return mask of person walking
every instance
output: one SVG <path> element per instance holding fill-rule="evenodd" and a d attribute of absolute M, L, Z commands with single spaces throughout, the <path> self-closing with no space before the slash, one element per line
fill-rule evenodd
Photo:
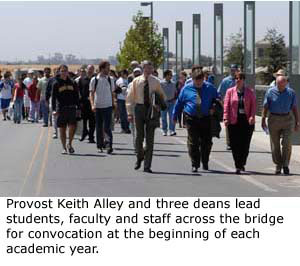
<path fill-rule="evenodd" d="M 168 130 L 168 125 L 167 116 L 169 116 L 169 132 L 170 136 L 175 136 L 176 134 L 175 129 L 175 125 L 173 122 L 172 115 L 176 99 L 176 85 L 172 80 L 172 71 L 170 70 L 165 70 L 163 74 L 165 80 L 161 81 L 161 86 L 166 96 L 166 99 L 167 109 L 163 111 L 161 111 L 162 125 L 163 136 L 167 136 Z"/>
<path fill-rule="evenodd" d="M 28 70 L 27 76 L 24 78 L 23 82 L 28 89 L 31 84 L 32 84 L 34 72 L 31 68 L 30 70 Z"/>
<path fill-rule="evenodd" d="M 69 78 L 68 73 L 68 67 L 65 65 L 60 65 L 58 71 L 59 71 L 59 75 L 53 84 L 52 101 L 53 114 L 57 116 L 57 125 L 59 129 L 60 133 L 60 137 L 63 149 L 62 154 L 73 154 L 75 151 L 72 145 L 73 139 L 75 134 L 77 119 L 80 115 L 80 109 L 79 94 L 78 89 L 76 83 Z M 68 145 L 66 144 L 67 140 L 67 136 L 66 132 L 68 126 L 69 132 L 69 140 Z"/>
<path fill-rule="evenodd" d="M 276 81 L 277 77 L 282 76 L 286 76 L 286 73 L 284 69 L 280 69 L 275 73 L 274 72 L 273 76 L 275 79 L 271 82 L 269 86 L 271 87 L 275 87 L 276 85 Z M 287 87 L 289 87 L 289 83 L 288 82 Z"/>
<path fill-rule="evenodd" d="M 39 80 L 37 85 L 38 91 L 38 92 L 40 95 L 40 105 L 42 113 L 43 119 L 43 127 L 48 127 L 49 113 L 49 103 L 46 99 L 46 94 L 48 82 L 50 78 L 51 73 L 51 69 L 49 67 L 45 67 L 47 68 L 44 68 L 44 77 L 43 77 Z"/>
<path fill-rule="evenodd" d="M 292 148 L 291 140 L 293 131 L 299 131 L 300 126 L 299 121 L 299 114 L 297 104 L 295 91 L 287 86 L 288 80 L 286 76 L 278 76 L 276 79 L 276 86 L 269 88 L 265 95 L 262 117 L 262 127 L 266 132 L 267 130 L 266 118 L 269 111 L 268 122 L 268 129 L 270 137 L 272 156 L 273 161 L 276 166 L 275 174 L 281 174 L 282 168 L 284 174 L 289 175 L 290 171 L 289 166 L 291 156 Z M 282 136 L 281 146 L 280 144 L 280 138 Z M 292 120 L 294 115 L 294 121 Z"/>
<path fill-rule="evenodd" d="M 234 87 L 235 85 L 235 76 L 238 70 L 238 66 L 236 64 L 232 64 L 230 67 L 230 75 L 222 80 L 218 88 L 218 92 L 221 97 L 222 100 L 224 101 L 225 96 L 228 89 Z M 226 142 L 227 146 L 226 148 L 227 150 L 231 150 L 228 128 L 226 126 L 225 128 L 226 138 Z"/>
<path fill-rule="evenodd" d="M 180 93 L 184 86 L 187 79 L 187 73 L 185 71 L 181 71 L 179 74 L 179 78 L 176 85 L 177 90 L 176 95 L 176 100 L 180 94 Z M 178 114 L 178 116 L 177 120 L 179 124 L 179 128 L 185 127 L 185 118 L 182 114 L 182 112 L 181 110 Z"/>
<path fill-rule="evenodd" d="M 125 68 L 125 70 L 121 71 L 121 76 L 116 82 L 116 88 L 119 89 L 118 93 L 116 89 L 117 98 L 117 102 L 120 119 L 121 125 L 122 133 L 131 134 L 131 132 L 129 128 L 128 116 L 126 108 L 126 96 L 128 85 L 128 72 Z"/>
<path fill-rule="evenodd" d="M 129 124 L 132 136 L 134 149 L 136 154 L 136 145 L 135 141 L 136 135 L 135 125 L 134 120 L 135 122 L 134 115 L 134 105 L 130 106 L 132 107 L 131 113 L 133 116 L 132 122 L 131 120 L 129 123 Z M 142 74 L 142 70 L 139 68 L 135 68 L 133 71 L 133 78 L 135 78 L 141 75 Z M 126 98 L 128 94 L 129 94 L 132 89 L 132 82 L 130 82 L 127 89 L 126 96 Z"/>
<path fill-rule="evenodd" d="M 128 77 L 128 83 L 131 83 L 135 77 L 134 76 L 134 70 L 138 68 L 140 68 L 139 63 L 138 61 L 132 61 L 130 64 L 130 71 L 132 71 L 132 72 Z"/>
<path fill-rule="evenodd" d="M 112 154 L 113 150 L 112 120 L 112 115 L 114 104 L 113 92 L 114 90 L 114 83 L 112 79 L 109 75 L 110 69 L 110 63 L 107 61 L 102 61 L 99 65 L 99 74 L 95 77 L 91 79 L 90 86 L 90 99 L 92 110 L 96 116 L 96 140 L 98 152 L 103 152 L 103 148 L 107 148 L 107 154 Z M 104 142 L 104 133 L 106 134 L 107 142 L 107 147 L 105 147 Z"/>
<path fill-rule="evenodd" d="M 246 164 L 249 153 L 250 144 L 252 136 L 254 130 L 256 109 L 256 98 L 255 94 L 253 90 L 245 86 L 245 74 L 240 72 L 236 74 L 236 86 L 228 89 L 225 96 L 224 105 L 224 124 L 228 129 L 229 136 L 233 158 L 235 163 L 236 170 L 236 174 L 240 174 L 241 171 L 245 171 Z"/>
<path fill-rule="evenodd" d="M 33 81 L 31 85 L 29 85 L 28 92 L 28 96 L 30 100 L 30 120 L 33 124 L 34 122 L 38 123 L 39 119 L 40 103 L 40 95 L 38 92 L 37 86 L 38 82 L 38 78 L 39 77 L 35 76 L 33 77 Z"/>
<path fill-rule="evenodd" d="M 53 85 L 59 76 L 59 70 L 56 68 L 53 69 L 54 76 L 49 78 L 46 90 L 46 102 L 50 103 L 49 104 L 49 118 L 50 126 L 53 126 L 54 131 L 53 134 L 53 139 L 57 139 L 58 137 L 57 117 L 57 115 L 54 115 L 53 112 L 52 103 L 52 99 Z"/>
<path fill-rule="evenodd" d="M 127 95 L 126 102 L 129 123 L 133 121 L 133 112 L 134 114 L 136 133 L 136 144 L 137 160 L 135 166 L 135 170 L 138 170 L 141 166 L 142 161 L 144 160 L 144 172 L 152 173 L 151 169 L 153 152 L 155 127 L 159 127 L 159 112 L 153 104 L 152 97 L 159 97 L 159 100 L 165 101 L 166 97 L 161 87 L 160 82 L 157 78 L 152 75 L 153 71 L 153 67 L 152 63 L 148 61 L 144 61 L 142 64 L 144 74 L 134 79 L 132 83 L 132 88 Z M 144 151 L 143 144 L 144 138 L 146 138 L 146 148 Z"/>
<path fill-rule="evenodd" d="M 178 113 L 183 110 L 186 120 L 186 126 L 188 133 L 188 141 L 187 139 L 189 155 L 191 159 L 192 167 L 192 172 L 197 172 L 202 160 L 203 170 L 207 170 L 209 169 L 208 165 L 210 153 L 212 145 L 211 119 L 211 115 L 213 112 L 213 104 L 218 97 L 216 88 L 209 83 L 204 82 L 204 74 L 202 70 L 198 69 L 192 73 L 192 82 L 188 83 L 182 90 L 176 102 L 173 113 L 173 119 L 175 124 L 177 121 Z"/>
<path fill-rule="evenodd" d="M 0 80 L 0 109 L 2 112 L 3 116 L 3 120 L 6 121 L 8 118 L 10 121 L 10 116 L 7 116 L 7 113 L 9 108 L 13 93 L 14 85 L 13 81 L 10 79 L 11 75 L 10 72 L 5 72 L 3 76 L 4 80 Z"/>
<path fill-rule="evenodd" d="M 15 86 L 14 99 L 13 97 L 14 107 L 14 123 L 20 124 L 21 123 L 22 113 L 23 103 L 24 95 L 26 87 L 24 83 L 22 78 L 20 78 L 19 77 L 18 82 Z"/>
<path fill-rule="evenodd" d="M 88 67 L 87 65 L 87 72 L 85 68 L 81 68 L 80 71 L 80 76 L 77 82 L 78 82 L 78 86 L 81 98 L 80 98 L 83 123 L 83 127 L 82 134 L 80 140 L 80 141 L 84 141 L 84 140 L 88 135 L 89 141 L 89 143 L 96 143 L 94 138 L 95 128 L 95 115 L 92 111 L 91 104 L 89 98 L 89 85 L 91 80 L 94 76 L 94 67 L 93 65 L 89 65 Z"/>

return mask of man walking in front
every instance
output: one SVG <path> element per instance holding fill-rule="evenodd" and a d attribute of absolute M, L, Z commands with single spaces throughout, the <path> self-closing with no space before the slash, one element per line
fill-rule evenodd
<path fill-rule="evenodd" d="M 165 79 L 161 82 L 161 86 L 166 96 L 166 99 L 167 109 L 163 111 L 161 111 L 162 122 L 162 126 L 163 136 L 167 136 L 168 129 L 168 125 L 167 116 L 169 116 L 169 132 L 170 136 L 175 136 L 176 134 L 175 129 L 175 125 L 172 118 L 172 115 L 175 103 L 176 93 L 176 85 L 175 83 L 171 81 L 172 77 L 172 71 L 170 70 L 165 70 L 163 74 Z"/>
<path fill-rule="evenodd" d="M 297 105 L 295 92 L 287 86 L 288 81 L 286 76 L 278 76 L 276 79 L 276 86 L 272 87 L 265 93 L 264 106 L 262 117 L 262 127 L 264 130 L 267 128 L 266 121 L 267 112 L 269 111 L 268 123 L 268 127 L 270 134 L 270 138 L 272 154 L 272 159 L 276 166 L 275 174 L 280 174 L 283 167 L 283 171 L 287 176 L 290 172 L 289 165 L 292 150 L 291 139 L 293 130 L 298 131 L 299 129 L 299 115 Z M 282 134 L 282 143 L 281 141 L 282 149 L 280 146 L 280 138 Z M 295 119 L 295 124 L 293 120 L 292 112 Z"/>
<path fill-rule="evenodd" d="M 199 69 L 193 72 L 192 75 L 193 82 L 186 85 L 182 90 L 176 102 L 173 113 L 173 119 L 175 124 L 179 113 L 179 112 L 183 110 L 186 120 L 186 126 L 188 133 L 188 149 L 192 164 L 192 172 L 198 172 L 198 168 L 200 167 L 200 161 L 202 161 L 203 166 L 203 170 L 208 170 L 209 157 L 212 145 L 211 120 L 210 116 L 213 112 L 213 104 L 218 96 L 216 88 L 209 83 L 204 81 L 204 73 Z"/>
<path fill-rule="evenodd" d="M 154 141 L 154 137 L 155 129 L 159 124 L 159 116 L 153 119 L 153 114 L 155 106 L 153 106 L 153 102 L 151 99 L 153 94 L 160 98 L 161 100 L 165 100 L 165 96 L 158 79 L 152 75 L 153 71 L 152 63 L 148 61 L 144 61 L 142 65 L 143 67 L 143 75 L 140 76 L 134 79 L 132 84 L 132 88 L 129 92 L 126 101 L 129 122 L 133 121 L 133 111 L 134 113 L 135 122 L 136 130 L 136 143 L 137 161 L 135 165 L 135 170 L 138 170 L 141 166 L 142 161 L 144 160 L 144 172 L 152 173 L 151 167 L 152 161 Z M 146 139 L 146 149 L 144 150 L 143 146 L 144 136 Z"/>
<path fill-rule="evenodd" d="M 99 65 L 99 74 L 95 77 L 91 79 L 90 86 L 90 98 L 91 106 L 93 111 L 96 115 L 96 139 L 98 152 L 103 152 L 103 148 L 107 148 L 107 154 L 112 154 L 113 150 L 112 145 L 113 145 L 112 124 L 112 113 L 114 104 L 113 99 L 114 83 L 109 75 L 110 69 L 110 65 L 108 61 L 102 61 Z M 108 147 L 104 147 L 104 132 L 106 135 L 108 144 Z"/>

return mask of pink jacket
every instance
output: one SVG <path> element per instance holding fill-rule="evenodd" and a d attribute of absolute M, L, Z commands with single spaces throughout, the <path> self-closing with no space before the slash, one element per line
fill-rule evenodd
<path fill-rule="evenodd" d="M 238 97 L 237 90 L 236 86 L 231 88 L 227 90 L 224 102 L 224 120 L 228 120 L 229 125 L 230 124 L 235 124 L 237 123 L 238 113 Z M 245 88 L 244 93 L 244 105 L 245 111 L 248 121 L 252 117 L 255 122 L 256 106 L 256 98 L 255 94 L 253 90 L 249 88 Z"/>

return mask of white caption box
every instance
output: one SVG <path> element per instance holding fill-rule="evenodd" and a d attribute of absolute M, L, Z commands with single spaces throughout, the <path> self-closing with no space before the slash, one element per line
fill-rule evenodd
<path fill-rule="evenodd" d="M 0 228 L 1 250 L 0 255 L 3 265 L 74 265 L 131 265 L 228 265 L 232 266 L 249 265 L 299 265 L 298 251 L 299 247 L 300 231 L 299 225 L 300 217 L 300 198 L 208 198 L 163 198 L 167 201 L 184 201 L 190 208 L 156 208 L 156 201 L 162 198 L 0 198 L 1 207 Z M 13 250 L 20 252 L 22 246 L 34 248 L 33 246 L 51 247 L 51 254 L 7 254 L 7 246 L 12 246 Z M 46 224 L 42 223 L 38 224 L 28 223 L 8 224 L 13 221 L 23 222 L 24 215 L 29 223 L 35 217 L 39 216 L 51 223 Z M 129 201 L 145 201 L 144 208 L 128 209 Z M 235 216 L 235 223 L 220 223 L 220 214 L 224 215 Z M 253 208 L 236 208 L 236 200 L 240 203 L 254 204 Z M 245 212 L 250 217 L 256 216 L 255 223 L 244 223 Z M 127 217 L 126 223 L 118 224 L 116 220 L 116 216 Z M 136 235 L 136 239 L 124 238 L 124 229 L 128 234 L 131 228 L 131 236 Z M 179 224 L 174 222 L 177 215 L 186 222 Z M 120 237 L 111 239 L 107 238 L 109 230 L 110 237 Z M 219 208 L 205 208 L 209 206 L 217 207 L 217 202 Z M 56 224 L 58 219 L 65 222 Z M 59 255 L 58 251 L 65 251 Z M 46 234 L 49 238 L 43 239 Z"/>

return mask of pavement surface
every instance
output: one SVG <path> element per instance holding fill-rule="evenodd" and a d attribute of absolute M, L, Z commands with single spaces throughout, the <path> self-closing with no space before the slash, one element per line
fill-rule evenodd
<path fill-rule="evenodd" d="M 141 170 L 137 171 L 133 169 L 136 158 L 134 154 L 131 135 L 120 134 L 120 129 L 117 125 L 114 134 L 114 150 L 113 155 L 101 154 L 97 153 L 95 144 L 84 143 L 74 140 L 74 146 L 76 153 L 72 155 L 60 155 L 61 149 L 60 140 L 52 140 L 52 128 L 42 128 L 40 124 L 31 124 L 24 122 L 18 126 L 8 121 L 0 121 L 0 145 L 1 149 L 0 162 L 0 196 L 7 196 L 148 196 L 254 196 L 300 196 L 300 146 L 294 146 L 292 160 L 290 165 L 291 175 L 287 176 L 282 175 L 278 176 L 274 175 L 274 166 L 272 162 L 268 137 L 260 128 L 260 121 L 258 117 L 256 129 L 251 144 L 251 149 L 245 174 L 239 175 L 234 174 L 234 166 L 231 152 L 226 151 L 225 146 L 224 129 L 220 139 L 215 139 L 209 165 L 210 171 L 200 171 L 196 174 L 192 174 L 190 162 L 187 151 L 185 129 L 178 129 L 176 137 L 163 137 L 159 128 L 156 130 L 155 147 L 152 170 L 153 174 L 145 173 Z"/>

